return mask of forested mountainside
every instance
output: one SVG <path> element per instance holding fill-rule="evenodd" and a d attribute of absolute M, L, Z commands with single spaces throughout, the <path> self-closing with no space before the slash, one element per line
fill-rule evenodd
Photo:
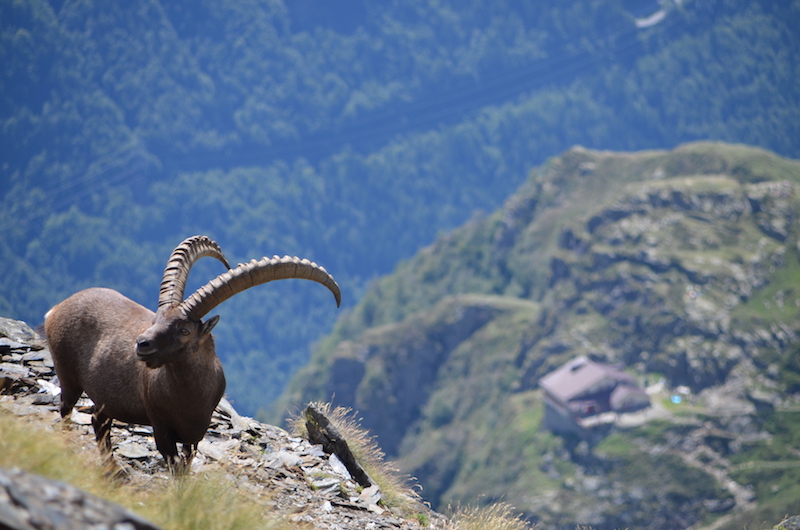
<path fill-rule="evenodd" d="M 373 285 L 351 313 L 339 321 L 279 403 L 284 408 L 318 398 L 353 408 L 402 470 L 421 481 L 423 496 L 435 506 L 504 500 L 549 528 L 573 528 L 582 523 L 598 528 L 699 528 L 716 521 L 719 528 L 751 528 L 798 509 L 800 421 L 800 256 L 798 250 L 800 162 L 742 145 L 703 142 L 686 144 L 671 151 L 613 152 L 573 148 L 539 166 L 501 208 L 441 237 Z M 554 435 L 543 426 L 544 398 L 539 379 L 580 355 L 624 367 L 647 389 L 652 406 L 641 412 L 621 415 L 584 440 L 574 435 Z"/>
<path fill-rule="evenodd" d="M 272 254 L 297 254 L 322 263 L 343 285 L 345 306 L 353 307 L 369 282 L 478 211 L 493 211 L 518 186 L 531 167 L 575 144 L 605 149 L 668 147 L 697 138 L 743 142 L 797 157 L 800 118 L 800 78 L 793 50 L 798 49 L 799 3 L 732 0 L 668 2 L 570 0 L 566 2 L 462 1 L 343 2 L 333 12 L 324 1 L 238 0 L 135 0 L 116 4 L 91 0 L 10 0 L 0 2 L 0 186 L 3 204 L 0 214 L 0 314 L 36 324 L 48 308 L 80 288 L 97 285 L 115 288 L 149 307 L 155 306 L 160 276 L 170 251 L 187 236 L 204 233 L 217 240 L 233 263 Z M 282 390 L 288 377 L 309 359 L 310 345 L 331 328 L 337 315 L 321 291 L 301 282 L 285 282 L 248 291 L 220 307 L 223 322 L 215 330 L 234 402 L 246 414 L 268 405 Z M 190 280 L 195 288 L 222 271 L 202 261 Z"/>

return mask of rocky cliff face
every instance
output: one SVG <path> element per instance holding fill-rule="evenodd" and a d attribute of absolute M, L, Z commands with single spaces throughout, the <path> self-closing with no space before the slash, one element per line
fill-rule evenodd
<path fill-rule="evenodd" d="M 762 460 L 798 462 L 798 456 L 777 447 L 800 443 L 794 428 L 800 365 L 797 358 L 800 305 L 797 223 L 800 164 L 757 149 L 699 142 L 669 152 L 611 153 L 574 148 L 536 171 L 504 208 L 442 238 L 374 286 L 351 315 L 344 319 L 291 386 L 283 402 L 327 399 L 358 410 L 385 450 L 422 482 L 424 495 L 435 504 L 503 498 L 552 528 L 588 522 L 598 528 L 626 527 L 677 528 L 734 521 L 800 494 L 800 480 L 779 472 L 766 473 Z M 541 430 L 542 400 L 537 380 L 559 365 L 580 354 L 627 366 L 649 389 L 654 406 L 646 412 L 621 418 L 597 445 L 557 436 Z M 681 403 L 671 402 L 680 389 Z"/>

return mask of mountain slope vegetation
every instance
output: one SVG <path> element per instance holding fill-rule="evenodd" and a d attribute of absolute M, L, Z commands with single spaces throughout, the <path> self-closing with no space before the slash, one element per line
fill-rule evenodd
<path fill-rule="evenodd" d="M 528 169 L 575 144 L 608 150 L 668 147 L 698 138 L 750 143 L 789 156 L 798 156 L 800 85 L 791 49 L 797 49 L 800 12 L 796 2 L 697 1 L 663 5 L 667 16 L 658 24 L 639 28 L 636 20 L 661 9 L 656 3 L 634 1 L 545 3 L 469 1 L 343 2 L 334 14 L 324 1 L 137 0 L 116 5 L 92 0 L 15 0 L 0 3 L 0 193 L 0 265 L 0 313 L 36 324 L 48 308 L 78 289 L 98 284 L 114 288 L 153 308 L 161 271 L 172 248 L 187 236 L 202 233 L 214 237 L 234 262 L 275 254 L 297 254 L 321 262 L 343 284 L 345 305 L 352 308 L 370 281 L 480 211 L 493 211 L 518 187 Z M 290 375 L 309 360 L 310 345 L 332 327 L 336 314 L 317 289 L 289 283 L 252 290 L 220 307 L 219 350 L 227 370 L 230 394 L 242 411 L 252 413 L 274 401 Z M 222 271 L 201 262 L 191 279 L 195 288 Z"/>
<path fill-rule="evenodd" d="M 281 406 L 322 398 L 357 411 L 383 448 L 423 485 L 423 495 L 436 506 L 503 499 L 548 527 L 571 528 L 583 523 L 598 528 L 684 528 L 726 517 L 731 527 L 797 510 L 797 428 L 797 359 L 800 310 L 798 235 L 800 163 L 748 146 L 702 142 L 682 145 L 672 151 L 610 152 L 574 147 L 535 170 L 501 208 L 442 237 L 373 285 L 352 312 L 341 320 L 290 385 Z M 543 398 L 539 378 L 579 355 L 623 366 L 649 390 L 652 406 L 643 413 L 622 416 L 587 439 L 552 434 L 542 426 Z M 754 519 L 733 518 L 740 510 Z"/>

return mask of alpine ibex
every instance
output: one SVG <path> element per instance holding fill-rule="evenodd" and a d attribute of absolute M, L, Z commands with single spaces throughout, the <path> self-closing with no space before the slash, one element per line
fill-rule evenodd
<path fill-rule="evenodd" d="M 182 471 L 189 465 L 195 449 L 209 426 L 211 416 L 225 389 L 225 376 L 210 332 L 220 317 L 215 315 L 204 322 L 200 319 L 230 297 L 253 286 L 280 279 L 299 278 L 315 281 L 331 290 L 339 307 L 341 299 L 340 287 L 325 269 L 309 261 L 290 257 L 255 260 L 231 269 L 217 244 L 204 236 L 194 236 L 183 241 L 172 253 L 162 279 L 157 312 L 153 312 L 111 289 L 91 288 L 78 292 L 52 308 L 45 317 L 45 331 L 61 387 L 61 417 L 68 416 L 83 391 L 96 403 L 92 422 L 99 447 L 106 454 L 111 452 L 110 431 L 113 418 L 128 423 L 152 425 L 157 448 L 171 469 Z M 199 257 L 215 257 L 229 269 L 184 300 L 183 295 L 190 269 Z M 177 442 L 183 443 L 183 457 L 179 457 Z"/>

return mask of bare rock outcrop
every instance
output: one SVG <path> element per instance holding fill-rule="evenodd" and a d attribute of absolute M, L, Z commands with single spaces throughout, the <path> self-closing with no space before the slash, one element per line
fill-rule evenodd
<path fill-rule="evenodd" d="M 68 530 L 79 530 L 89 528 L 96 530 L 159 530 L 156 526 L 118 505 L 88 494 L 68 484 L 50 480 L 18 469 L 7 470 L 0 468 L 0 528 L 12 530 L 43 530 L 47 529 Z"/>

